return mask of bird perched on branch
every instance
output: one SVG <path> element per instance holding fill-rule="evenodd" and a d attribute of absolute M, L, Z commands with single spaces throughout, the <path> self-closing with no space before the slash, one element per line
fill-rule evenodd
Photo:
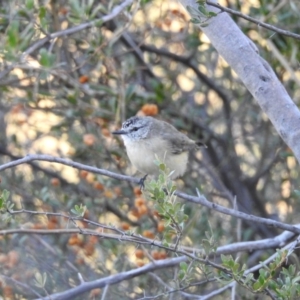
<path fill-rule="evenodd" d="M 157 160 L 163 162 L 172 173 L 170 177 L 174 179 L 184 174 L 186 170 L 188 161 L 188 155 L 190 150 L 197 149 L 199 145 L 204 145 L 201 143 L 195 142 L 182 133 L 178 131 L 175 127 L 168 123 L 151 117 L 142 117 L 136 116 L 130 118 L 123 123 L 121 129 L 113 132 L 112 133 L 116 135 L 121 135 L 125 144 L 128 156 L 133 166 L 144 174 L 157 176 L 159 173 L 159 169 L 155 162 Z"/>

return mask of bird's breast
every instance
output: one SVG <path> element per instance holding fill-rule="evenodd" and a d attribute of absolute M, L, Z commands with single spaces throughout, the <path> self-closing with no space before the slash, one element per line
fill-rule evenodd
<path fill-rule="evenodd" d="M 165 163 L 167 167 L 170 171 L 174 171 L 172 178 L 173 179 L 179 176 L 183 175 L 186 169 L 188 158 L 188 152 L 183 152 L 179 154 L 173 154 L 167 142 L 161 139 L 155 138 L 147 139 L 143 139 L 135 141 L 125 138 L 124 143 L 126 147 L 127 153 L 130 160 L 134 167 L 144 174 L 154 175 L 158 175 L 159 171 L 157 164 L 154 163 L 157 159 L 161 162 Z"/>

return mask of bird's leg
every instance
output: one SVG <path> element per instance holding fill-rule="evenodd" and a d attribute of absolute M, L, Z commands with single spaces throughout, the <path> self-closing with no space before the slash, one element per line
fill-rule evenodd
<path fill-rule="evenodd" d="M 142 190 L 143 190 L 145 186 L 144 183 L 148 175 L 147 173 L 144 177 L 140 178 L 139 183 L 141 191 Z"/>
<path fill-rule="evenodd" d="M 162 189 L 166 196 L 168 196 L 168 192 L 166 188 L 164 188 Z"/>

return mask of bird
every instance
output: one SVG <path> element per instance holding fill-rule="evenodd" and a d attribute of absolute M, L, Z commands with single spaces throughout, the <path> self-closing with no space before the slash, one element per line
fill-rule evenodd
<path fill-rule="evenodd" d="M 148 175 L 152 175 L 156 177 L 159 175 L 159 168 L 155 161 L 159 161 L 165 164 L 170 171 L 170 178 L 173 180 L 183 175 L 187 168 L 189 151 L 196 149 L 202 144 L 191 139 L 186 135 L 180 132 L 172 125 L 164 121 L 148 116 L 135 116 L 124 121 L 120 130 L 113 131 L 112 134 L 121 136 L 124 142 L 129 159 L 133 166 L 142 173 Z"/>

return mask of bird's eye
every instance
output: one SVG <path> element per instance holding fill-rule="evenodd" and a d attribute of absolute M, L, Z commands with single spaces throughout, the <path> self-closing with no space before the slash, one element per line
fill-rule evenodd
<path fill-rule="evenodd" d="M 134 132 L 135 132 L 140 128 L 136 127 L 133 127 L 132 130 Z"/>

